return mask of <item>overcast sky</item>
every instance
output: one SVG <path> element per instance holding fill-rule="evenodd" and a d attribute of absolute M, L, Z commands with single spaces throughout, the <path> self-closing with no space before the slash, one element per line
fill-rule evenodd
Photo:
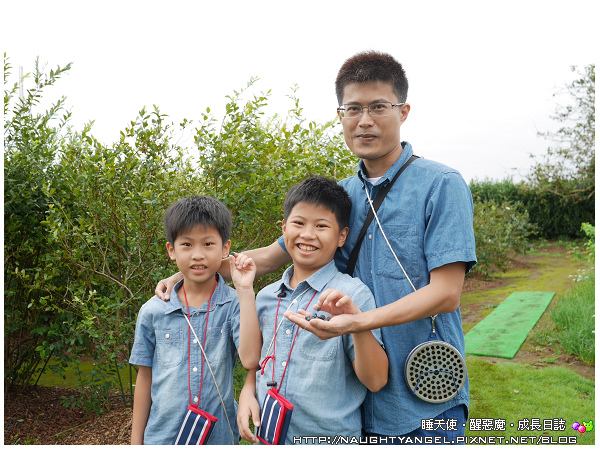
<path fill-rule="evenodd" d="M 10 81 L 15 83 L 20 65 L 26 73 L 32 71 L 36 55 L 51 68 L 73 62 L 73 69 L 52 90 L 51 95 L 66 95 L 76 129 L 89 120 L 95 120 L 93 134 L 102 142 L 110 145 L 144 105 L 157 105 L 176 122 L 185 117 L 197 121 L 208 106 L 221 119 L 227 96 L 244 87 L 253 75 L 261 79 L 250 93 L 272 91 L 268 112 L 283 114 L 293 105 L 287 97 L 293 84 L 299 84 L 298 94 L 306 119 L 323 122 L 335 117 L 334 79 L 341 64 L 356 52 L 371 49 L 388 52 L 403 64 L 409 80 L 410 115 L 401 130 L 402 139 L 410 142 L 419 156 L 443 162 L 459 170 L 467 181 L 476 178 L 502 179 L 511 175 L 517 180 L 527 173 L 532 161 L 528 154 L 542 155 L 548 144 L 536 132 L 557 129 L 557 124 L 550 119 L 559 100 L 554 94 L 576 77 L 569 66 L 590 64 L 598 58 L 597 20 L 599 9 L 596 1 L 420 1 L 256 1 L 59 1 L 20 1 L 2 2 L 0 39 L 13 67 Z"/>

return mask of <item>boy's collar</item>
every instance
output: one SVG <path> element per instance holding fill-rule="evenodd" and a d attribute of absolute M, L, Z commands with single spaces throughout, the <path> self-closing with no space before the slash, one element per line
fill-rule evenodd
<path fill-rule="evenodd" d="M 279 294 L 284 286 L 286 290 L 292 291 L 292 292 L 298 289 L 304 289 L 303 284 L 305 283 L 313 289 L 317 291 L 323 290 L 326 285 L 338 272 L 338 270 L 335 264 L 334 260 L 332 260 L 308 278 L 300 282 L 296 288 L 297 289 L 292 289 L 290 285 L 291 278 L 294 272 L 294 265 L 292 265 L 286 269 L 282 277 L 281 283 L 277 285 L 276 293 Z"/>
<path fill-rule="evenodd" d="M 165 302 L 167 306 L 166 305 L 165 315 L 179 310 L 184 311 L 184 305 L 178 293 L 183 285 L 184 279 L 180 279 L 174 286 L 171 292 L 171 296 L 169 301 Z M 217 273 L 217 286 L 214 291 L 211 303 L 211 310 L 214 309 L 215 305 L 219 304 L 223 302 L 223 297 L 221 293 L 222 286 L 225 282 L 221 275 Z M 208 303 L 207 301 L 200 308 L 196 308 L 200 311 L 206 310 Z"/>

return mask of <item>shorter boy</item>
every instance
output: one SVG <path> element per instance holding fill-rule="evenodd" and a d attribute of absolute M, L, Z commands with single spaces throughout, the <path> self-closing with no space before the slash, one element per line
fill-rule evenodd
<path fill-rule="evenodd" d="M 261 419 L 259 411 L 271 386 L 275 385 L 281 395 L 294 405 L 285 444 L 304 443 L 324 443 L 310 438 L 317 436 L 333 436 L 355 437 L 357 444 L 361 434 L 361 406 L 368 390 L 376 392 L 387 383 L 388 359 L 382 347 L 379 330 L 342 336 L 323 341 L 310 332 L 300 329 L 283 316 L 315 306 L 322 292 L 345 294 L 343 305 L 337 305 L 346 313 L 355 313 L 375 308 L 375 301 L 369 289 L 359 280 L 338 271 L 333 260 L 337 248 L 343 246 L 348 233 L 351 200 L 345 190 L 332 180 L 322 177 L 311 177 L 288 190 L 284 205 L 283 236 L 286 249 L 294 263 L 285 271 L 281 280 L 262 289 L 257 295 L 256 305 L 263 341 L 261 356 L 261 370 L 257 372 L 250 371 L 240 398 L 238 421 L 242 438 L 254 442 L 259 442 L 248 429 L 249 417 L 266 427 L 271 419 L 268 413 Z M 328 307 L 331 312 L 340 313 Z"/>
<path fill-rule="evenodd" d="M 164 221 L 169 257 L 174 260 L 183 276 L 174 289 L 169 302 L 164 302 L 157 297 L 152 298 L 142 306 L 138 316 L 130 363 L 139 366 L 135 390 L 131 444 L 172 444 L 178 435 L 189 405 L 193 405 L 218 419 L 206 444 L 238 444 L 239 437 L 236 421 L 236 407 L 233 395 L 233 371 L 238 352 L 243 365 L 250 370 L 258 368 L 261 340 L 254 300 L 253 282 L 256 269 L 253 260 L 243 255 L 229 256 L 231 224 L 231 214 L 224 204 L 213 198 L 204 196 L 195 196 L 177 201 L 165 212 Z M 229 258 L 235 290 L 227 286 L 217 272 L 224 258 Z M 205 356 L 199 346 L 199 340 L 203 347 Z M 233 263 L 237 257 L 237 269 Z"/>

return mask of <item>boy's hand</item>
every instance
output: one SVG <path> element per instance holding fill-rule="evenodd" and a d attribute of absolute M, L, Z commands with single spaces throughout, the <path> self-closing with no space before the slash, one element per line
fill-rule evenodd
<path fill-rule="evenodd" d="M 250 428 L 250 418 L 252 418 L 255 427 L 260 427 L 260 407 L 258 402 L 254 395 L 254 393 L 247 389 L 242 389 L 239 397 L 239 401 L 237 418 L 237 422 L 240 435 L 241 438 L 253 443 L 260 443 L 260 441 L 255 437 Z"/>
<path fill-rule="evenodd" d="M 253 259 L 244 254 L 231 253 L 233 254 L 229 256 L 230 270 L 232 280 L 236 289 L 253 289 L 253 283 L 256 272 L 256 265 Z"/>

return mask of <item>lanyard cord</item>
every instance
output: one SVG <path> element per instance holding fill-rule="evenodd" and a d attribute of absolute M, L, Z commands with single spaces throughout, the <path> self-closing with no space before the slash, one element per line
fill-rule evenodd
<path fill-rule="evenodd" d="M 265 367 L 268 360 L 272 359 L 274 360 L 275 351 L 274 346 L 276 335 L 284 319 L 283 316 L 280 322 L 276 329 L 273 337 L 266 352 L 267 355 L 270 351 L 273 346 L 274 351 L 272 355 L 265 357 L 261 364 L 261 375 L 264 375 Z M 297 303 L 299 297 L 300 297 L 310 289 L 310 286 L 308 288 L 291 301 L 286 309 L 286 313 L 291 306 Z M 277 323 L 277 316 L 282 295 L 280 293 L 278 306 L 276 315 L 275 319 L 275 323 Z M 283 293 L 284 287 L 282 287 L 281 293 Z"/>
<path fill-rule="evenodd" d="M 414 291 L 416 291 L 416 289 L 399 260 L 389 242 L 387 237 L 384 232 L 370 197 L 367 189 L 365 185 L 365 191 L 370 205 L 383 236 L 394 257 L 396 261 L 400 267 L 407 280 L 408 280 Z"/>
<path fill-rule="evenodd" d="M 416 291 L 416 289 L 405 270 L 400 262 L 393 249 L 382 227 L 366 187 L 365 186 L 365 191 L 370 205 L 380 230 L 384 238 L 396 261 L 397 262 L 406 278 L 409 282 L 414 291 Z M 435 335 L 435 319 L 438 315 L 436 314 L 431 316 L 432 326 L 432 331 Z"/>
<path fill-rule="evenodd" d="M 191 330 L 195 337 L 201 350 L 203 356 L 207 363 L 210 372 L 216 387 L 219 398 L 224 411 L 227 422 L 231 432 L 232 440 L 232 445 L 235 445 L 234 433 L 228 416 L 226 408 L 215 377 L 207 357 L 204 350 L 204 346 L 200 343 L 195 331 L 192 326 L 190 321 L 187 316 L 183 314 L 189 326 L 190 331 Z M 191 404 L 191 384 L 189 384 L 190 402 Z M 211 294 L 211 299 L 217 284 L 217 280 Z M 189 307 L 187 304 L 187 297 L 185 298 L 188 309 L 188 316 L 189 314 Z M 188 345 L 190 343 L 189 331 L 188 333 Z M 191 353 L 191 349 L 189 346 L 189 353 Z M 186 297 L 185 290 L 184 288 L 184 296 Z M 199 406 L 200 400 L 200 394 L 198 404 Z M 206 326 L 205 328 L 205 337 L 206 335 Z M 208 318 L 208 310 L 207 312 L 207 320 Z M 191 372 L 188 370 L 188 375 Z M 209 307 L 210 305 L 210 298 L 209 300 Z M 189 356 L 188 361 L 191 360 Z M 201 384 L 202 382 L 202 375 L 201 377 Z M 188 363 L 188 369 L 190 368 Z M 208 319 L 207 322 L 208 325 Z"/>
<path fill-rule="evenodd" d="M 283 319 L 283 317 L 278 327 L 276 325 L 274 336 L 272 341 L 273 347 L 273 354 L 265 358 L 261 364 L 261 375 L 264 374 L 265 367 L 268 360 L 272 358 L 273 362 L 272 380 L 274 383 L 275 363 L 275 346 L 276 336 L 280 326 Z M 288 356 L 281 379 L 279 385 L 280 388 L 286 372 L 297 335 L 299 331 L 300 327 L 297 327 Z M 305 293 L 311 288 L 309 287 L 292 301 L 286 310 L 287 311 L 292 304 L 296 303 L 297 299 Z M 281 300 L 281 296 L 280 294 L 276 313 L 275 320 L 275 324 L 277 324 L 277 320 L 279 308 Z M 306 309 L 307 310 L 316 295 L 317 291 L 315 289 L 315 292 L 307 304 Z M 278 391 L 280 389 L 276 388 L 274 389 Z"/>
<path fill-rule="evenodd" d="M 188 378 L 189 396 L 190 404 L 198 407 L 200 403 L 202 387 L 203 383 L 203 374 L 204 358 L 202 358 L 201 365 L 200 384 L 200 388 L 198 397 L 198 401 L 195 405 L 192 401 L 191 392 L 191 334 L 188 330 Z M 212 297 L 217 285 L 217 280 L 215 280 L 214 286 L 210 296 L 208 302 L 204 332 L 202 347 L 203 349 L 205 346 L 209 316 Z M 183 290 L 184 296 L 188 314 L 190 316 L 189 306 L 185 289 L 185 284 L 182 288 Z"/>

